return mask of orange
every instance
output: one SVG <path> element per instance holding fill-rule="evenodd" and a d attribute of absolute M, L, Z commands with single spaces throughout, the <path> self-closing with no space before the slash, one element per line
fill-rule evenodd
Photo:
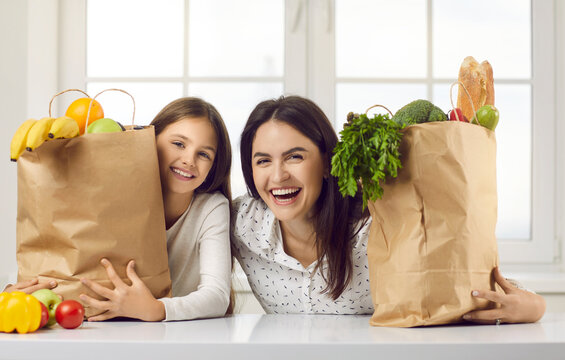
<path fill-rule="evenodd" d="M 93 101 L 88 121 L 88 124 L 92 123 L 95 121 L 104 117 L 104 113 L 100 103 L 95 100 L 88 98 L 79 98 L 71 103 L 67 109 L 65 115 L 72 118 L 76 121 L 79 126 L 81 136 L 85 131 L 86 120 L 89 108 L 91 102 Z"/>

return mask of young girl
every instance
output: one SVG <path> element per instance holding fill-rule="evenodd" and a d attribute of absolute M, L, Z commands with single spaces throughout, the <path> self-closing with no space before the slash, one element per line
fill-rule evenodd
<path fill-rule="evenodd" d="M 367 247 L 370 219 L 367 213 L 361 212 L 361 198 L 342 198 L 335 178 L 330 175 L 332 151 L 338 140 L 331 124 L 320 108 L 310 100 L 293 96 L 262 102 L 253 110 L 241 135 L 241 157 L 243 173 L 250 194 L 234 200 L 234 212 L 232 216 L 232 241 L 235 255 L 246 273 L 253 292 L 267 313 L 373 314 L 373 306 L 370 291 L 367 252 Z M 492 324 L 497 318 L 504 322 L 536 322 L 545 312 L 545 302 L 541 296 L 517 288 L 504 279 L 496 269 L 495 278 L 507 294 L 501 295 L 491 291 L 468 290 L 475 296 L 499 303 L 496 309 L 469 313 L 467 320 Z"/>
<path fill-rule="evenodd" d="M 79 298 L 88 305 L 105 311 L 99 315 L 89 318 L 90 322 L 104 320 L 119 316 L 139 319 L 147 321 L 178 320 L 224 316 L 230 303 L 231 259 L 229 238 L 230 194 L 229 176 L 231 163 L 231 146 L 225 125 L 219 113 L 211 104 L 196 98 L 181 98 L 170 103 L 157 115 L 151 124 L 155 126 L 157 152 L 164 204 L 169 265 L 172 283 L 172 298 L 155 299 L 134 270 L 134 259 L 125 268 L 132 285 L 127 285 L 117 275 L 111 263 L 105 259 L 101 260 L 115 289 L 108 289 L 88 279 L 80 279 L 83 283 L 106 300 L 98 300 L 82 294 Z M 39 284 L 35 281 L 17 284 L 6 289 L 31 292 L 42 287 L 52 288 L 57 284 Z"/>

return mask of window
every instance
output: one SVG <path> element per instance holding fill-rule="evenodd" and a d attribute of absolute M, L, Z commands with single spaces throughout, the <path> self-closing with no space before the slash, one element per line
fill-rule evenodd
<path fill-rule="evenodd" d="M 460 64 L 465 56 L 472 55 L 479 61 L 488 59 L 494 69 L 496 104 L 501 113 L 501 120 L 497 129 L 498 210 L 497 237 L 499 241 L 501 258 L 506 261 L 535 262 L 551 262 L 553 258 L 553 210 L 553 199 L 546 195 L 547 187 L 553 185 L 551 126 L 543 127 L 536 125 L 554 117 L 551 107 L 538 96 L 547 96 L 550 102 L 553 82 L 549 73 L 553 67 L 547 61 L 553 57 L 547 42 L 551 41 L 551 6 L 536 1 L 480 0 L 474 1 L 422 0 L 389 1 L 385 0 L 335 0 L 336 120 L 344 119 L 348 111 L 362 111 L 374 103 L 384 104 L 395 111 L 412 99 L 427 98 L 446 111 L 451 108 L 449 86 L 457 77 Z"/>
<path fill-rule="evenodd" d="M 200 96 L 217 106 L 228 126 L 234 151 L 232 182 L 234 196 L 245 191 L 239 163 L 239 135 L 250 111 L 259 101 L 288 93 L 309 96 L 322 107 L 339 131 L 348 111 L 361 112 L 375 103 L 384 104 L 394 111 L 414 99 L 427 98 L 446 111 L 450 109 L 449 86 L 456 79 L 462 59 L 470 54 L 480 61 L 487 59 L 494 66 L 496 103 L 502 115 L 497 129 L 499 213 L 497 233 L 502 261 L 506 263 L 550 263 L 554 262 L 556 152 L 555 133 L 555 11 L 553 2 L 534 0 L 475 0 L 471 1 L 427 0 L 171 0 L 157 2 L 149 0 L 64 1 L 60 11 L 61 23 L 60 88 L 85 87 L 91 95 L 107 87 L 121 87 L 136 96 L 137 123 L 148 124 L 158 110 L 171 100 L 186 95 Z M 128 119 L 130 110 L 124 103 L 127 99 L 103 94 L 107 113 L 121 119 Z"/>
<path fill-rule="evenodd" d="M 234 155 L 234 164 L 232 172 L 232 186 L 234 195 L 245 193 L 245 186 L 239 164 L 238 139 L 250 111 L 258 101 L 279 96 L 283 91 L 284 55 L 284 0 L 271 1 L 253 0 L 235 1 L 219 0 L 193 1 L 175 0 L 161 1 L 157 7 L 152 0 L 86 1 L 86 87 L 91 95 L 111 86 L 127 89 L 135 94 L 139 110 L 137 123 L 148 124 L 159 110 L 173 99 L 187 95 L 202 97 L 216 106 L 222 115 L 230 133 Z M 129 107 L 123 105 L 124 100 L 118 97 L 109 97 L 104 101 L 106 110 L 123 119 L 128 119 Z M 112 25 L 101 26 L 99 19 L 104 19 L 103 23 Z"/>

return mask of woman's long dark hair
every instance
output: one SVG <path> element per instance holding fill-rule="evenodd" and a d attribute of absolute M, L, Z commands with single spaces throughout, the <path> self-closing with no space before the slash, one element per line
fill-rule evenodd
<path fill-rule="evenodd" d="M 155 129 L 155 135 L 157 136 L 169 125 L 186 118 L 204 117 L 208 119 L 215 131 L 217 139 L 217 147 L 214 162 L 205 180 L 195 191 L 195 193 L 211 193 L 219 190 L 228 200 L 230 213 L 232 213 L 232 202 L 230 182 L 230 175 L 232 156 L 230 140 L 225 124 L 220 114 L 213 105 L 201 99 L 193 97 L 184 97 L 173 101 L 166 106 L 159 112 L 151 123 Z M 233 288 L 230 292 L 230 301 L 226 314 L 232 314 L 234 309 L 235 299 Z M 232 268 L 233 266 L 233 256 L 232 258 Z"/>
<path fill-rule="evenodd" d="M 346 288 L 352 277 L 352 255 L 353 239 L 359 229 L 357 222 L 367 216 L 362 211 L 360 198 L 343 197 L 340 193 L 336 178 L 330 175 L 323 182 L 322 190 L 315 205 L 313 222 L 316 235 L 316 244 L 319 260 L 326 259 L 328 264 L 327 272 L 322 274 L 327 283 L 324 292 L 328 292 L 335 301 Z M 315 103 L 308 99 L 297 96 L 283 96 L 278 99 L 264 101 L 258 104 L 252 112 L 241 135 L 240 146 L 242 169 L 248 191 L 254 198 L 261 198 L 253 181 L 252 160 L 252 145 L 258 128 L 267 121 L 274 120 L 286 123 L 293 127 L 311 140 L 318 148 L 326 164 L 327 170 L 331 169 L 331 160 L 334 148 L 338 140 L 336 133 L 327 117 Z M 321 265 L 322 261 L 318 261 L 317 268 Z"/>

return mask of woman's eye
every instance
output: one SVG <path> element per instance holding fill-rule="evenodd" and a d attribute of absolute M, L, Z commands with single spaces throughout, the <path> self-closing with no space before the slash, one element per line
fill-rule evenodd
<path fill-rule="evenodd" d="M 269 162 L 269 160 L 267 159 L 261 159 L 257 160 L 256 164 L 259 165 L 263 165 Z"/>
<path fill-rule="evenodd" d="M 184 148 L 184 144 L 183 143 L 178 141 L 176 141 L 172 142 L 173 145 L 179 148 Z"/>
<path fill-rule="evenodd" d="M 288 159 L 291 160 L 302 160 L 303 158 L 304 157 L 300 154 L 292 154 L 288 156 Z"/>

